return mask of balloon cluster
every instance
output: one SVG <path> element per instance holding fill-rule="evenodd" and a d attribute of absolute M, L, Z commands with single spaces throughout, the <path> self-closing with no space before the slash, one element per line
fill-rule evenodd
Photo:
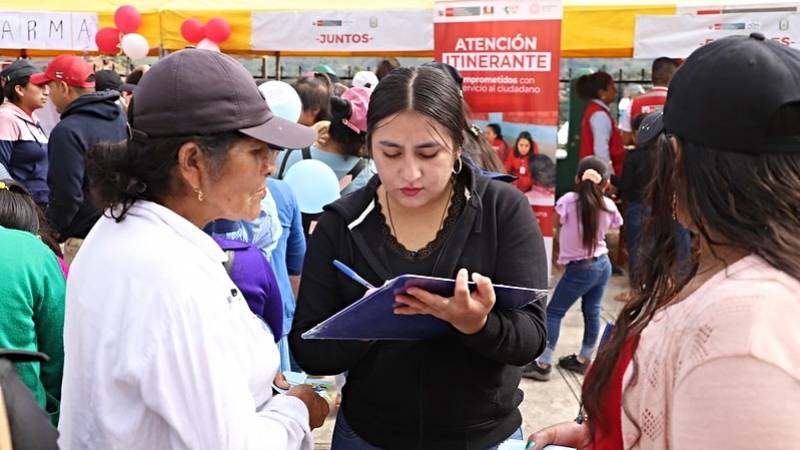
<path fill-rule="evenodd" d="M 191 18 L 184 21 L 180 29 L 182 37 L 189 43 L 196 44 L 197 48 L 210 50 L 219 51 L 219 44 L 227 40 L 230 36 L 232 31 L 231 26 L 226 19 L 220 17 L 216 17 L 211 19 L 204 25 L 199 19 Z"/>
<path fill-rule="evenodd" d="M 145 57 L 149 52 L 150 47 L 145 37 L 140 34 L 136 33 L 141 24 L 142 19 L 140 12 L 134 7 L 129 5 L 119 6 L 114 15 L 114 20 L 116 27 L 105 27 L 99 30 L 95 37 L 95 41 L 100 52 L 108 54 L 118 54 L 120 47 L 123 53 L 132 59 L 139 59 Z"/>

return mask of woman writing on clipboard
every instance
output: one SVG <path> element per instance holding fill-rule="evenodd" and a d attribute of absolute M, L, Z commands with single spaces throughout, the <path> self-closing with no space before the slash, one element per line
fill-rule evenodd
<path fill-rule="evenodd" d="M 493 309 L 495 299 L 493 283 L 535 288 L 546 288 L 546 258 L 541 234 L 525 197 L 512 186 L 480 176 L 460 158 L 463 133 L 467 128 L 462 100 L 454 83 L 438 68 L 399 68 L 382 80 L 372 95 L 368 115 L 368 147 L 378 174 L 363 188 L 328 206 L 310 240 L 290 343 L 300 365 L 311 374 L 349 373 L 332 443 L 332 449 L 492 449 L 508 438 L 520 436 L 522 392 L 518 388 L 522 366 L 544 349 L 545 335 L 543 305 L 535 303 L 518 310 Z M 399 298 L 395 314 L 430 314 L 452 324 L 450 337 L 417 341 L 304 341 L 300 335 L 363 296 L 366 289 L 335 269 L 332 263 L 337 258 L 376 286 L 394 277 L 408 273 L 457 279 L 454 297 L 444 298 L 414 289 Z M 470 295 L 466 286 L 468 277 L 477 282 L 478 290 Z"/>

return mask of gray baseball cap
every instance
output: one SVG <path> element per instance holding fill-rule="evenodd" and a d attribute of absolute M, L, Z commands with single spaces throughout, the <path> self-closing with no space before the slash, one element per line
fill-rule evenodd
<path fill-rule="evenodd" d="M 23 59 L 18 59 L 0 71 L 0 80 L 3 83 L 8 83 L 26 77 L 31 77 L 35 75 L 37 76 L 37 80 L 42 78 L 42 75 L 30 61 Z"/>
<path fill-rule="evenodd" d="M 130 123 L 133 132 L 137 139 L 152 137 L 170 137 L 212 134 L 237 130 L 246 135 L 280 148 L 303 148 L 312 144 L 318 135 L 313 129 L 281 118 L 272 113 L 249 72 L 238 62 L 226 54 L 200 49 L 185 49 L 172 54 L 154 64 L 136 87 Z"/>

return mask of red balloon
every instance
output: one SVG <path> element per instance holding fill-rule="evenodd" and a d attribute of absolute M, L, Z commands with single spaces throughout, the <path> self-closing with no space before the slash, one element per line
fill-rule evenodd
<path fill-rule="evenodd" d="M 203 24 L 199 20 L 194 18 L 191 18 L 184 21 L 180 29 L 181 34 L 186 41 L 192 43 L 197 43 L 205 38 L 205 32 Z"/>
<path fill-rule="evenodd" d="M 96 32 L 95 41 L 100 52 L 108 54 L 115 54 L 119 51 L 118 47 L 120 42 L 120 34 L 118 29 L 111 27 L 105 27 Z"/>
<path fill-rule="evenodd" d="M 214 17 L 205 25 L 205 34 L 208 39 L 216 43 L 220 43 L 225 41 L 231 36 L 231 27 L 227 20 L 219 17 Z"/>
<path fill-rule="evenodd" d="M 124 34 L 136 32 L 141 24 L 141 15 L 135 7 L 130 5 L 125 5 L 118 8 L 115 13 L 114 16 L 115 23 L 120 32 Z"/>

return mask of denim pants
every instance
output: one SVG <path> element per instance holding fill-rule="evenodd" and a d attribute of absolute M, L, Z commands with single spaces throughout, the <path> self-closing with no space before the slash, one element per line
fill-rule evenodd
<path fill-rule="evenodd" d="M 552 364 L 554 352 L 558 341 L 561 321 L 568 310 L 578 299 L 582 297 L 582 309 L 584 320 L 584 332 L 582 345 L 579 355 L 584 358 L 591 359 L 597 344 L 600 328 L 600 307 L 607 283 L 611 275 L 611 264 L 607 254 L 596 258 L 568 263 L 564 274 L 555 289 L 546 311 L 547 321 L 547 346 L 545 352 L 536 360 L 543 364 Z"/>
<path fill-rule="evenodd" d="M 381 450 L 381 449 L 368 443 L 355 433 L 349 425 L 344 417 L 342 410 L 340 409 L 337 415 L 332 441 L 331 450 Z M 523 439 L 523 433 L 521 427 L 507 439 Z M 497 450 L 499 446 L 492 446 L 486 450 Z"/>

